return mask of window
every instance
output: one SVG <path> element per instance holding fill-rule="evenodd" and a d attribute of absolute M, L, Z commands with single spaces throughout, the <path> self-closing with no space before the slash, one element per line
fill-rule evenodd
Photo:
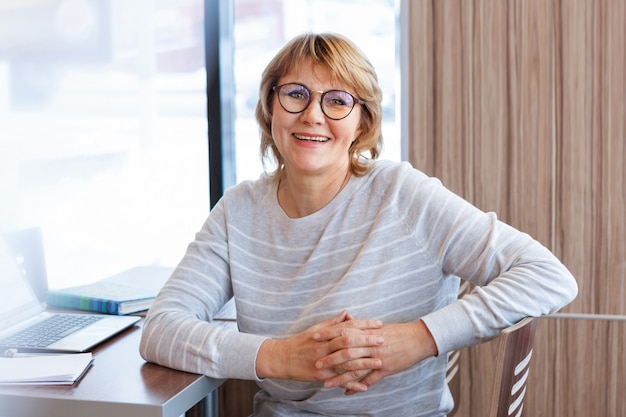
<path fill-rule="evenodd" d="M 43 234 L 50 287 L 59 287 L 92 281 L 136 265 L 158 264 L 175 265 L 208 214 L 208 172 L 203 0 L 108 1 L 98 0 L 41 0 L 24 2 L 0 2 L 0 207 L 0 231 L 39 226 Z"/>
<path fill-rule="evenodd" d="M 175 265 L 209 212 L 209 165 L 207 137 L 207 91 L 204 49 L 204 0 L 157 0 L 134 2 L 119 0 L 39 0 L 24 2 L 0 2 L 0 210 L 0 232 L 21 228 L 40 227 L 43 235 L 49 283 L 52 288 L 90 282 L 139 264 Z M 305 31 L 335 31 L 350 37 L 362 48 L 376 67 L 384 94 L 385 116 L 383 130 L 385 145 L 382 157 L 400 160 L 399 114 L 396 110 L 397 56 L 397 0 L 230 0 L 234 19 L 232 31 L 234 87 L 224 86 L 234 103 L 234 161 L 226 161 L 226 170 L 234 168 L 236 181 L 258 177 L 262 170 L 259 154 L 259 135 L 254 116 L 261 73 L 272 56 L 290 38 Z"/>

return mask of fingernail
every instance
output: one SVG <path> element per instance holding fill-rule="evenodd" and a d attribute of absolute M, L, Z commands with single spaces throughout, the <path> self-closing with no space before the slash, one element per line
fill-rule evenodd
<path fill-rule="evenodd" d="M 384 338 L 382 337 L 377 337 L 376 339 L 376 343 L 380 345 L 384 343 Z"/>

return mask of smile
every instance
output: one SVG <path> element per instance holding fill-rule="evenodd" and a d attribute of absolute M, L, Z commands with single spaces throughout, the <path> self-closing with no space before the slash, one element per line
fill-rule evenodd
<path fill-rule="evenodd" d="M 299 140 L 310 142 L 325 142 L 329 141 L 329 138 L 320 136 L 303 136 L 296 134 L 294 134 L 294 138 L 295 137 Z"/>

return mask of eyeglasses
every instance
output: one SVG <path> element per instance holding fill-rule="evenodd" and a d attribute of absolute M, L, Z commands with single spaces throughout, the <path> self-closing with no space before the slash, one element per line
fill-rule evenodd
<path fill-rule="evenodd" d="M 273 90 L 277 92 L 279 102 L 284 110 L 290 113 L 295 114 L 302 112 L 309 106 L 312 100 L 312 92 L 317 92 L 321 94 L 320 103 L 322 111 L 327 117 L 333 120 L 340 120 L 348 116 L 356 104 L 365 104 L 365 102 L 342 90 L 330 90 L 326 91 L 312 90 L 300 84 L 294 83 L 289 83 L 278 86 L 274 86 Z"/>

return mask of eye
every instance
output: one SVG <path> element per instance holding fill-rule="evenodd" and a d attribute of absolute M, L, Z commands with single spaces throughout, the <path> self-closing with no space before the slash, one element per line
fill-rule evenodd
<path fill-rule="evenodd" d="M 289 93 L 290 98 L 301 99 L 305 98 L 305 94 L 300 91 L 296 90 L 293 91 Z"/>
<path fill-rule="evenodd" d="M 345 106 L 350 107 L 352 106 L 353 100 L 352 96 L 348 93 L 344 91 L 338 90 L 332 90 L 327 93 L 324 101 L 329 105 L 334 106 L 341 107 Z"/>
<path fill-rule="evenodd" d="M 307 89 L 303 86 L 297 85 L 288 85 L 283 88 L 283 94 L 293 99 L 298 100 L 302 100 L 307 101 L 309 97 L 309 93 Z"/>

